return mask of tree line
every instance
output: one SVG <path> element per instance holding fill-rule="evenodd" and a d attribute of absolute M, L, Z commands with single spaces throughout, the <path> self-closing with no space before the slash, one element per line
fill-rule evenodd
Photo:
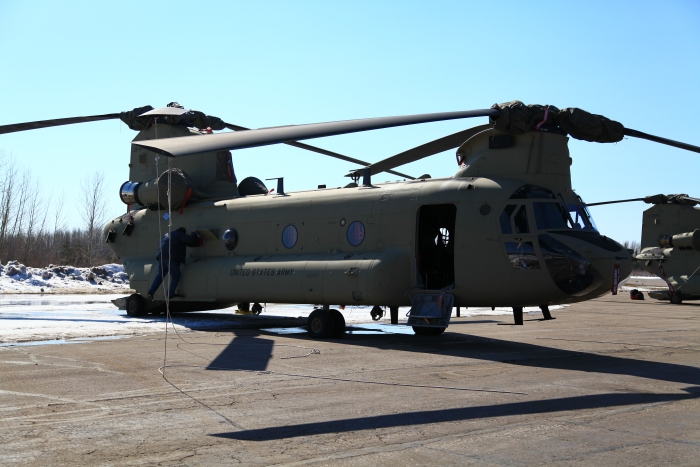
<path fill-rule="evenodd" d="M 4 264 L 13 260 L 32 267 L 45 267 L 51 264 L 58 264 L 85 267 L 119 261 L 106 244 L 102 236 L 102 228 L 106 219 L 106 200 L 104 174 L 97 172 L 81 181 L 80 199 L 73 200 L 81 207 L 80 214 L 82 222 L 80 226 L 68 226 L 66 220 L 65 193 L 47 198 L 40 188 L 40 183 L 29 170 L 20 166 L 14 158 L 0 151 L 0 261 Z"/>

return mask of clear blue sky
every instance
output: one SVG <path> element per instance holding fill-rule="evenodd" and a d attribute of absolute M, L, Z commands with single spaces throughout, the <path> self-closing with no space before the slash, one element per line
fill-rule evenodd
<path fill-rule="evenodd" d="M 160 1 L 53 2 L 0 0 L 0 124 L 116 112 L 148 104 L 158 108 L 173 100 L 242 126 L 259 127 L 405 114 L 482 108 L 514 99 L 530 103 L 582 108 L 622 122 L 626 127 L 700 145 L 700 1 L 621 2 L 314 1 L 198 2 Z M 0 136 L 0 150 L 15 157 L 38 177 L 48 200 L 65 191 L 77 225 L 80 180 L 99 170 L 107 176 L 110 216 L 124 210 L 116 191 L 128 177 L 129 140 L 136 134 L 118 121 L 105 121 Z M 628 139 L 607 146 L 571 140 L 573 187 L 588 202 L 665 193 L 687 193 L 700 197 L 700 155 L 643 141 Z M 346 184 L 343 175 L 355 165 L 289 147 L 271 146 L 234 152 L 234 163 L 239 180 L 249 175 L 265 178 L 284 176 L 287 190 Z M 400 128 L 307 141 L 315 145 L 371 162 L 487 120 L 474 119 Z M 593 213 L 601 232 L 621 241 L 640 239 L 642 203 L 596 208 Z M 452 150 L 398 169 L 414 175 L 451 176 L 457 168 Z"/>

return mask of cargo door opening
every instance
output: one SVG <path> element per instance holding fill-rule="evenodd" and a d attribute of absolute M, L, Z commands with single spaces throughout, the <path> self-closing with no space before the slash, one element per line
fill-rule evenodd
<path fill-rule="evenodd" d="M 418 211 L 416 260 L 419 286 L 425 289 L 433 290 L 442 289 L 453 284 L 455 280 L 454 269 L 454 252 L 455 236 L 456 206 L 452 204 L 422 206 Z"/>

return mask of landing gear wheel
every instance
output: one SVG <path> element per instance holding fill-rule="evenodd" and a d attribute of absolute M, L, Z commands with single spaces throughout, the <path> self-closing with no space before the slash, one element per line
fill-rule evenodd
<path fill-rule="evenodd" d="M 135 317 L 144 314 L 146 308 L 144 299 L 140 295 L 136 294 L 131 294 L 126 300 L 126 309 L 127 315 Z"/>
<path fill-rule="evenodd" d="M 370 313 L 373 321 L 377 321 L 381 319 L 384 315 L 384 310 L 383 310 L 378 306 L 374 306 L 371 311 Z"/>
<path fill-rule="evenodd" d="M 433 336 L 442 334 L 446 328 L 434 327 L 412 326 L 414 331 L 415 335 L 428 336 Z"/>
<path fill-rule="evenodd" d="M 326 338 L 330 336 L 334 328 L 334 321 L 331 316 L 330 312 L 320 309 L 315 309 L 309 316 L 307 322 L 307 329 L 310 336 L 316 338 Z"/>
<path fill-rule="evenodd" d="M 251 309 L 252 313 L 257 316 L 260 315 L 263 310 L 263 308 L 258 302 L 254 303 Z"/>
<path fill-rule="evenodd" d="M 676 293 L 670 296 L 670 302 L 674 304 L 681 304 L 682 302 L 682 298 L 680 294 L 678 293 Z"/>
<path fill-rule="evenodd" d="M 335 309 L 332 309 L 328 312 L 332 320 L 333 324 L 330 336 L 334 338 L 339 338 L 343 336 L 345 332 L 346 325 L 345 320 L 341 312 Z"/>

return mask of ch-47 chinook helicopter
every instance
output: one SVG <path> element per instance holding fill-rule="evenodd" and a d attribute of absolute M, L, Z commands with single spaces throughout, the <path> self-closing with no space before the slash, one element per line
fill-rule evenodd
<path fill-rule="evenodd" d="M 515 101 L 480 110 L 375 118 L 249 130 L 177 105 L 153 110 L 150 106 L 123 113 L 0 126 L 0 133 L 118 117 L 138 133 L 132 144 L 129 179 L 120 189 L 121 200 L 129 206 L 127 213 L 107 222 L 103 236 L 123 262 L 135 293 L 126 299 L 127 314 L 136 315 L 157 309 L 164 301 L 144 299 L 158 264 L 155 259 L 164 217 L 170 217 L 173 226 L 199 231 L 205 246 L 190 250 L 179 288 L 182 298 L 170 299 L 172 310 L 203 310 L 256 302 L 320 304 L 309 316 L 308 329 L 312 337 L 340 336 L 345 330 L 343 317 L 330 304 L 388 306 L 393 324 L 398 322 L 398 306 L 413 305 L 408 322 L 418 334 L 440 334 L 447 326 L 453 306 L 512 306 L 515 324 L 522 324 L 524 306 L 540 306 L 547 317 L 549 305 L 584 301 L 616 289 L 618 280 L 632 272 L 632 253 L 598 232 L 583 201 L 572 189 L 567 135 L 594 142 L 615 142 L 630 135 L 697 152 L 700 148 L 624 128 L 620 123 L 574 108 L 560 110 L 552 106 L 527 105 Z M 275 192 L 269 191 L 260 180 L 250 177 L 236 183 L 230 151 L 282 142 L 352 162 L 358 168 L 349 174 L 356 182 L 340 187 L 286 193 L 281 177 Z M 297 142 L 307 139 L 406 125 L 472 117 L 490 117 L 489 124 L 469 128 L 372 164 Z M 410 177 L 395 171 L 396 167 L 457 147 L 458 172 L 449 178 Z M 371 176 L 386 171 L 408 180 L 382 184 L 372 182 Z M 234 132 L 209 133 L 227 128 Z"/>
<path fill-rule="evenodd" d="M 668 291 L 652 291 L 648 293 L 650 297 L 660 300 L 668 300 L 672 303 L 679 304 L 684 300 L 700 300 L 700 208 L 695 206 L 700 205 L 700 200 L 684 194 L 668 195 L 659 194 L 647 197 L 588 204 L 592 206 L 639 201 L 655 205 L 643 212 L 641 251 L 635 258 L 643 269 L 662 278 L 668 286 Z"/>

